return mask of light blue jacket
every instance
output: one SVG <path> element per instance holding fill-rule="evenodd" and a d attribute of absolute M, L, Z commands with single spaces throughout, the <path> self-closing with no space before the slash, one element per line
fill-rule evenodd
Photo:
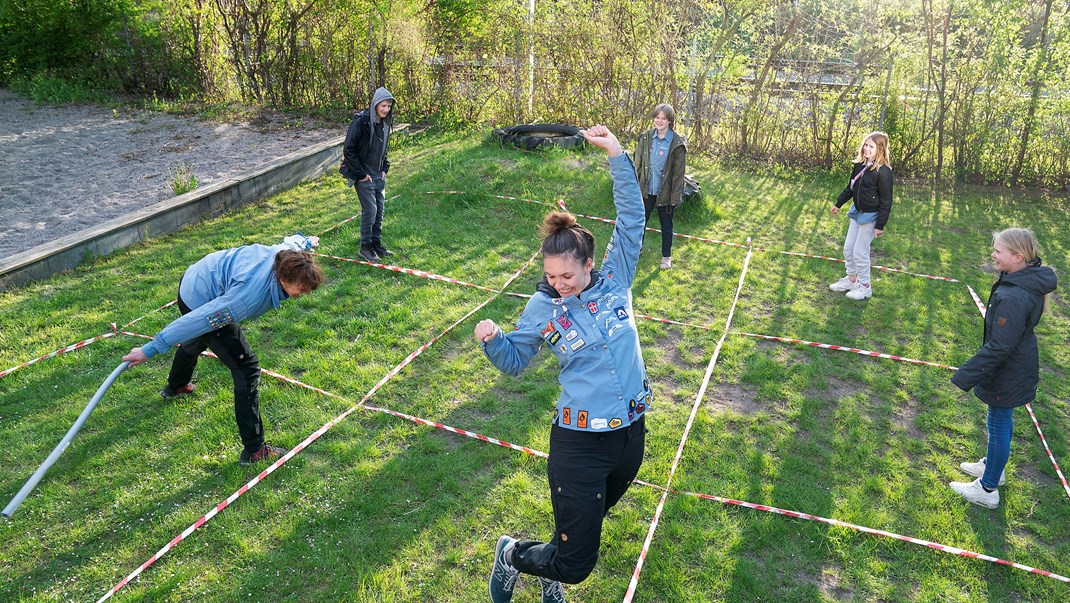
<path fill-rule="evenodd" d="M 651 406 L 651 390 L 640 348 L 632 302 L 631 288 L 641 247 L 644 224 L 644 205 L 632 163 L 625 154 L 609 159 L 614 198 L 618 219 L 600 270 L 592 272 L 592 285 L 576 296 L 560 298 L 546 292 L 554 290 L 544 283 L 530 300 L 518 321 L 516 330 L 481 344 L 488 358 L 502 372 L 517 376 L 527 367 L 544 344 L 554 353 L 560 364 L 559 382 L 562 388 L 554 423 L 570 430 L 601 431 L 626 427 L 643 415 Z"/>
<path fill-rule="evenodd" d="M 164 327 L 142 350 L 148 358 L 166 352 L 172 347 L 232 323 L 259 316 L 271 309 L 276 308 L 288 298 L 273 270 L 275 256 L 281 251 L 289 249 L 299 251 L 312 249 L 311 241 L 299 233 L 285 238 L 282 244 L 267 246 L 257 244 L 219 251 L 209 254 L 188 268 L 184 273 L 179 292 L 182 300 L 192 311 Z"/>

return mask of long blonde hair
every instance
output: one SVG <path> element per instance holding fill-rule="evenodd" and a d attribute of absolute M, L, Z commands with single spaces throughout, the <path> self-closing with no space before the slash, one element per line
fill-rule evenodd
<path fill-rule="evenodd" d="M 993 246 L 1000 245 L 1013 254 L 1022 256 L 1026 266 L 1040 266 L 1040 247 L 1033 232 L 1025 228 L 1009 228 L 993 234 L 992 242 Z M 1044 299 L 1044 311 L 1048 312 L 1049 306 L 1050 294 L 1045 294 Z"/>
<path fill-rule="evenodd" d="M 882 165 L 891 168 L 889 153 L 889 137 L 885 132 L 875 131 L 867 135 L 860 145 L 855 162 L 864 164 L 867 161 L 864 154 L 864 146 L 867 141 L 872 140 L 876 146 L 876 151 L 874 155 L 873 164 L 870 169 L 875 170 L 879 169 Z"/>

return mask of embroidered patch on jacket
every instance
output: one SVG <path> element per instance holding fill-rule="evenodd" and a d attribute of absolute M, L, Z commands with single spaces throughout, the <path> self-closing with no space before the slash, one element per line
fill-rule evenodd
<path fill-rule="evenodd" d="M 593 301 L 589 301 L 587 305 L 588 310 L 592 314 L 597 314 L 598 310 L 597 302 Z"/>
<path fill-rule="evenodd" d="M 618 320 L 623 321 L 628 320 L 629 316 L 624 306 L 620 306 L 613 309 L 616 314 Z"/>
<path fill-rule="evenodd" d="M 562 425 L 571 425 L 571 407 L 564 407 L 562 410 Z"/>
<path fill-rule="evenodd" d="M 643 403 L 639 403 L 636 409 L 637 413 L 644 413 L 646 409 L 646 405 Z"/>
<path fill-rule="evenodd" d="M 560 340 L 561 336 L 559 332 L 555 331 L 551 336 L 548 341 L 550 347 L 552 348 Z"/>
<path fill-rule="evenodd" d="M 548 321 L 543 329 L 542 328 L 541 335 L 544 339 L 555 330 L 555 328 L 552 321 Z"/>
<path fill-rule="evenodd" d="M 581 348 L 585 345 L 585 341 L 583 339 L 579 339 L 570 345 L 570 349 L 575 352 L 576 351 Z"/>
<path fill-rule="evenodd" d="M 591 422 L 591 429 L 605 429 L 608 424 L 607 419 L 603 418 L 594 418 Z"/>
<path fill-rule="evenodd" d="M 557 317 L 557 322 L 565 329 L 570 329 L 572 326 L 572 322 L 568 318 L 566 314 L 561 316 Z"/>
<path fill-rule="evenodd" d="M 577 424 L 578 428 L 586 429 L 588 426 L 588 412 L 584 410 L 578 411 Z"/>
<path fill-rule="evenodd" d="M 229 308 L 223 308 L 206 316 L 205 318 L 212 330 L 216 330 L 235 322 L 232 312 Z"/>
<path fill-rule="evenodd" d="M 577 330 L 571 330 L 565 335 L 566 341 L 571 341 L 576 338 L 577 334 Z"/>
<path fill-rule="evenodd" d="M 609 425 L 610 428 L 615 429 L 621 426 L 622 424 L 622 419 L 618 418 L 614 418 L 610 420 Z"/>

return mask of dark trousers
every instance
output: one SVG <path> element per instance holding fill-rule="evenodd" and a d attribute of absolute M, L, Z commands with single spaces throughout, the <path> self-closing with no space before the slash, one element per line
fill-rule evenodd
<path fill-rule="evenodd" d="M 384 194 L 385 180 L 377 176 L 371 182 L 359 181 L 353 183 L 361 206 L 361 222 L 360 229 L 362 246 L 381 244 L 381 235 L 383 216 L 385 209 L 385 198 Z"/>
<path fill-rule="evenodd" d="M 645 416 L 626 428 L 607 432 L 580 432 L 554 425 L 551 432 L 548 474 L 556 531 L 550 542 L 520 541 L 513 550 L 513 565 L 521 572 L 571 584 L 582 582 L 594 569 L 598 557 L 603 519 L 624 494 L 635 477 L 643 459 L 645 436 Z"/>
<path fill-rule="evenodd" d="M 673 228 L 674 206 L 670 205 L 657 206 L 662 232 L 662 257 L 671 257 L 672 244 L 674 231 Z M 644 195 L 645 216 L 645 220 L 648 220 L 657 202 L 657 195 Z M 645 230 L 644 232 L 644 241 L 645 239 Z"/>
<path fill-rule="evenodd" d="M 217 355 L 231 372 L 234 386 L 234 410 L 239 433 L 245 450 L 251 453 L 259 449 L 264 443 L 263 426 L 259 412 L 258 388 L 260 372 L 257 356 L 253 352 L 238 324 L 233 323 L 184 343 L 176 351 L 168 378 L 168 384 L 174 388 L 182 387 L 190 382 L 200 353 L 207 348 Z M 181 314 L 185 315 L 191 311 L 179 295 L 178 304 Z"/>

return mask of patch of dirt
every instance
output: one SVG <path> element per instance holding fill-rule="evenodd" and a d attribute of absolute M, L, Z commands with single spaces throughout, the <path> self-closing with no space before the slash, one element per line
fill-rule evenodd
<path fill-rule="evenodd" d="M 191 117 L 89 104 L 57 106 L 41 105 L 5 89 L 0 89 L 0 213 L 5 217 L 0 226 L 0 258 L 100 224 L 173 197 L 169 170 L 188 164 L 201 187 L 214 184 L 298 150 L 345 134 L 347 123 L 335 127 L 309 124 L 266 112 L 248 122 L 222 123 Z"/>
<path fill-rule="evenodd" d="M 795 583 L 801 583 L 810 584 L 814 586 L 824 594 L 828 598 L 839 601 L 849 601 L 854 600 L 854 592 L 840 587 L 840 578 L 839 573 L 836 569 L 826 566 L 817 577 L 801 571 L 794 572 L 792 576 Z"/>
<path fill-rule="evenodd" d="M 517 165 L 517 161 L 510 159 L 500 158 L 496 160 L 498 164 L 507 169 L 511 169 Z"/>
<path fill-rule="evenodd" d="M 742 415 L 748 416 L 756 414 L 761 408 L 761 404 L 757 401 L 755 393 L 737 384 L 719 384 L 710 386 L 705 396 L 705 404 L 716 412 L 722 412 L 726 410 L 730 410 Z"/>

